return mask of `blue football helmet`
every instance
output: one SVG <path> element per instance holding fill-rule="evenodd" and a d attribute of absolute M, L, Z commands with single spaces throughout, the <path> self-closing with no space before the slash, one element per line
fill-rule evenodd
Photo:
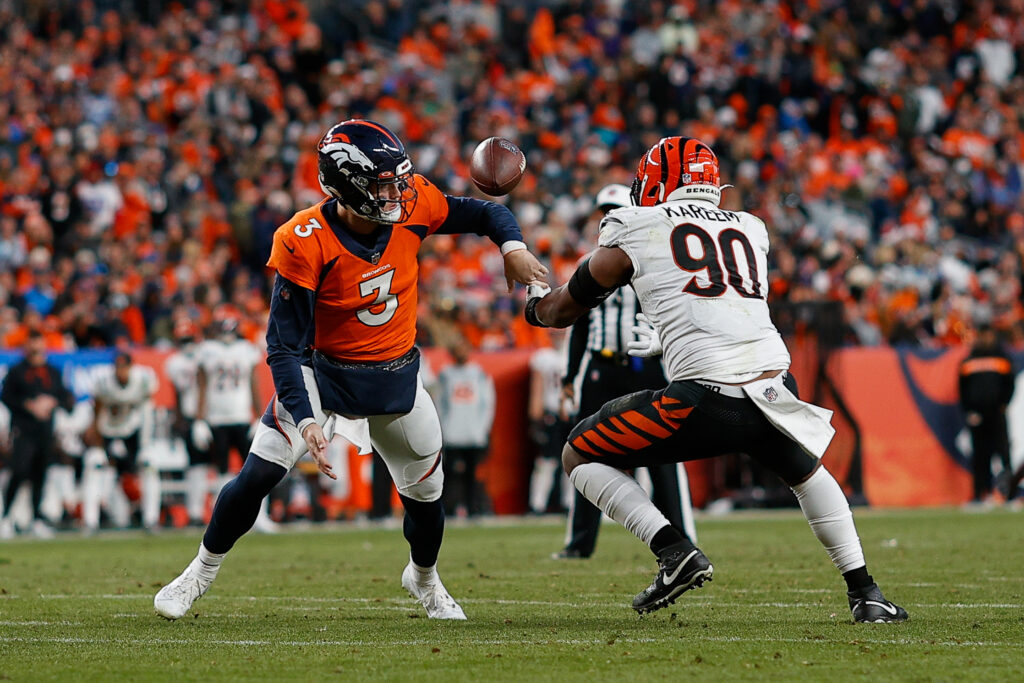
<path fill-rule="evenodd" d="M 323 191 L 362 218 L 384 224 L 400 223 L 408 219 L 414 210 L 418 195 L 413 180 L 413 166 L 400 139 L 385 126 L 366 120 L 354 119 L 339 123 L 331 128 L 318 144 L 319 181 Z"/>

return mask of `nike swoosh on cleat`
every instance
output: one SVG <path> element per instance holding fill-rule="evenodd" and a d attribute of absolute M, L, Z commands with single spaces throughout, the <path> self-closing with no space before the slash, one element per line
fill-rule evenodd
<path fill-rule="evenodd" d="M 663 584 L 667 585 L 675 580 L 679 575 L 683 568 L 688 562 L 698 551 L 694 550 L 678 565 L 675 571 L 666 575 Z"/>
<path fill-rule="evenodd" d="M 882 608 L 887 612 L 893 616 L 897 615 L 897 609 L 893 606 L 888 604 L 882 603 L 875 601 L 869 601 L 865 600 L 864 603 L 865 604 L 875 605 Z"/>

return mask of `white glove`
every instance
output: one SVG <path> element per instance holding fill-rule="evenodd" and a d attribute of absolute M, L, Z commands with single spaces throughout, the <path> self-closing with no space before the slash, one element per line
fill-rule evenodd
<path fill-rule="evenodd" d="M 639 324 L 632 326 L 631 331 L 638 339 L 627 342 L 627 351 L 629 355 L 643 358 L 661 355 L 663 350 L 657 332 L 646 316 L 642 313 L 637 313 L 636 318 Z"/>
<path fill-rule="evenodd" d="M 198 450 L 203 451 L 207 450 L 212 443 L 213 436 L 212 431 L 209 425 L 205 420 L 198 419 L 193 421 L 191 429 L 191 435 L 193 444 Z"/>
<path fill-rule="evenodd" d="M 548 295 L 552 291 L 550 287 L 545 284 L 538 284 L 534 283 L 529 285 L 527 288 L 527 300 L 535 298 L 542 298 Z"/>

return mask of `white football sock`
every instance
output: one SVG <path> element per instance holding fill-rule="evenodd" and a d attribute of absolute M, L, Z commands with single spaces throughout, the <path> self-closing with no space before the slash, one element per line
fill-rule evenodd
<path fill-rule="evenodd" d="M 150 528 L 156 527 L 159 523 L 161 507 L 161 484 L 159 471 L 152 467 L 146 466 L 142 469 L 140 477 L 142 522 L 145 527 Z"/>
<path fill-rule="evenodd" d="M 415 573 L 416 579 L 418 584 L 423 585 L 430 584 L 437 580 L 438 576 L 436 568 L 436 564 L 430 567 L 421 567 L 413 561 L 410 554 L 410 565 Z"/>
<path fill-rule="evenodd" d="M 190 520 L 204 520 L 207 497 L 209 491 L 208 474 L 208 467 L 204 465 L 189 466 L 186 475 L 186 508 Z"/>
<path fill-rule="evenodd" d="M 807 480 L 792 487 L 803 512 L 815 535 L 825 548 L 833 563 L 841 573 L 865 566 L 863 551 L 848 502 L 840 486 L 824 466 L 820 466 Z"/>
<path fill-rule="evenodd" d="M 590 462 L 575 467 L 569 477 L 576 488 L 589 500 L 615 521 L 619 523 L 649 546 L 652 539 L 658 531 L 670 523 L 651 501 L 648 495 L 634 479 L 622 471 L 603 464 Z"/>
<path fill-rule="evenodd" d="M 217 554 L 208 551 L 201 542 L 199 551 L 193 563 L 200 574 L 206 579 L 211 581 L 216 578 L 226 553 Z"/>
<path fill-rule="evenodd" d="M 87 460 L 83 467 L 81 500 L 82 506 L 82 520 L 84 528 L 91 531 L 96 530 L 99 526 L 101 500 L 103 496 L 105 473 L 105 467 L 95 465 Z"/>
<path fill-rule="evenodd" d="M 530 510 L 540 514 L 546 511 L 548 500 L 555 481 L 556 469 L 560 466 L 556 460 L 549 458 L 538 458 L 535 462 L 529 487 Z"/>

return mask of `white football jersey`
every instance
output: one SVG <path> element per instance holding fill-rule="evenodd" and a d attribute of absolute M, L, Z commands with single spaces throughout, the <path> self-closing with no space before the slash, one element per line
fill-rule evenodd
<path fill-rule="evenodd" d="M 165 373 L 177 391 L 182 414 L 185 418 L 195 418 L 198 408 L 198 344 L 188 344 L 167 358 L 165 365 Z"/>
<path fill-rule="evenodd" d="M 253 421 L 251 383 L 252 370 L 262 361 L 262 354 L 258 347 L 245 339 L 238 339 L 227 342 L 217 339 L 202 342 L 198 354 L 199 362 L 206 375 L 206 420 L 212 426 L 240 424 L 248 424 Z"/>
<path fill-rule="evenodd" d="M 601 223 L 599 246 L 621 248 L 630 258 L 635 270 L 631 281 L 645 314 L 655 326 L 662 344 L 666 370 L 671 380 L 702 379 L 724 382 L 744 382 L 767 370 L 788 369 L 791 360 L 784 342 L 771 321 L 767 301 L 767 255 L 770 243 L 764 222 L 749 213 L 725 211 L 704 200 L 677 200 L 650 207 L 630 207 L 612 210 Z"/>
<path fill-rule="evenodd" d="M 152 407 L 151 399 L 158 389 L 158 380 L 153 370 L 145 366 L 135 364 L 130 367 L 128 381 L 123 386 L 117 379 L 112 365 L 110 371 L 99 376 L 94 389 L 93 397 L 102 404 L 97 420 L 97 427 L 101 435 L 108 438 L 120 438 L 130 436 L 146 424 Z"/>
<path fill-rule="evenodd" d="M 562 378 L 566 371 L 567 360 L 565 353 L 553 348 L 542 348 L 532 354 L 529 361 L 530 368 L 542 382 L 542 399 L 544 412 L 556 414 L 560 411 L 562 391 Z"/>

